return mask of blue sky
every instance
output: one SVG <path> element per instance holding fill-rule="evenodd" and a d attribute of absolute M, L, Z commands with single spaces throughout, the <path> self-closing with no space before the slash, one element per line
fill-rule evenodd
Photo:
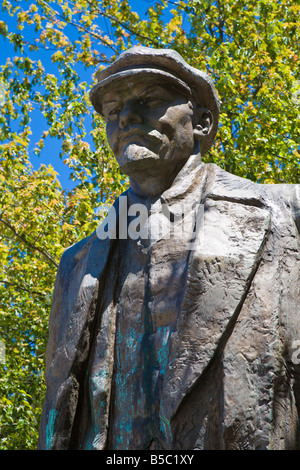
<path fill-rule="evenodd" d="M 52 165 L 59 175 L 59 179 L 62 185 L 63 189 L 71 189 L 75 184 L 69 179 L 70 170 L 59 157 L 60 143 L 48 138 L 44 149 L 38 157 L 33 151 L 34 145 L 39 139 L 43 131 L 47 129 L 47 125 L 42 116 L 39 110 L 32 113 L 32 120 L 31 127 L 33 132 L 32 137 L 32 145 L 30 149 L 30 160 L 36 170 L 41 164 Z M 15 56 L 16 54 L 11 44 L 0 35 L 0 66 L 5 64 L 6 60 Z M 146 10 L 157 1 L 141 0 L 131 0 L 129 2 L 135 11 L 139 13 L 140 17 L 145 17 Z M 9 31 L 18 33 L 16 20 L 5 13 L 1 8 L 0 15 L 0 20 L 7 22 Z M 47 51 L 37 53 L 43 56 L 41 57 L 43 64 L 48 72 L 52 73 L 52 68 L 54 71 L 54 67 L 50 59 L 52 52 L 47 55 Z M 86 70 L 82 67 L 77 71 L 82 81 L 91 82 L 92 69 Z M 20 5 L 24 4 L 26 10 L 33 0 L 20 0 Z M 103 30 L 109 32 L 109 25 L 106 20 L 103 20 Z M 28 31 L 23 30 L 21 33 L 26 33 L 26 37 L 30 32 L 29 28 Z M 32 52 L 29 53 L 32 58 L 37 58 L 32 56 Z M 170 3 L 170 7 L 174 6 Z M 165 17 L 168 17 L 167 12 Z"/>

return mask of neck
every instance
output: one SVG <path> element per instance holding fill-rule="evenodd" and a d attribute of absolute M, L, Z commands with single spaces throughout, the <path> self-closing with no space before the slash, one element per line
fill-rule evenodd
<path fill-rule="evenodd" d="M 130 184 L 133 192 L 143 197 L 151 197 L 156 196 L 161 194 L 170 187 L 174 178 L 170 181 L 166 178 L 159 177 L 154 175 L 145 177 L 145 175 L 140 177 L 135 175 L 130 177 Z"/>
<path fill-rule="evenodd" d="M 170 167 L 164 168 L 159 168 L 155 171 L 148 172 L 145 168 L 140 172 L 136 172 L 130 176 L 130 184 L 133 192 L 142 197 L 148 197 L 159 196 L 177 182 L 187 177 L 192 170 L 201 163 L 201 157 L 200 152 L 196 154 L 192 154 L 186 162 L 170 171 Z"/>

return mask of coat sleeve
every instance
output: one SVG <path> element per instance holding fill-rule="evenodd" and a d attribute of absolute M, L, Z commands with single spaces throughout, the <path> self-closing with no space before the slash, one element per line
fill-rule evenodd
<path fill-rule="evenodd" d="M 57 272 L 52 297 L 52 305 L 50 313 L 48 329 L 48 340 L 46 354 L 45 376 L 46 382 L 47 380 L 48 372 L 62 335 L 63 329 L 68 313 L 68 294 L 69 290 L 70 276 L 75 264 L 75 259 L 67 249 L 62 256 Z"/>
<path fill-rule="evenodd" d="M 52 307 L 50 313 L 48 331 L 48 339 L 46 353 L 45 376 L 46 388 L 46 392 L 40 424 L 40 428 L 38 444 L 38 449 L 49 449 L 54 447 L 53 436 L 57 434 L 56 429 L 58 421 L 68 421 L 68 417 L 71 413 L 72 403 L 76 402 L 76 397 L 78 390 L 78 384 L 73 376 L 66 376 L 62 362 L 59 367 L 57 363 L 57 357 L 65 356 L 64 349 L 64 337 L 68 323 L 68 319 L 73 306 L 77 293 L 77 287 L 72 285 L 73 273 L 78 262 L 84 255 L 94 236 L 93 235 L 66 249 L 61 258 L 57 272 L 54 287 L 52 299 Z M 58 417 L 58 408 L 60 403 L 62 404 L 60 412 L 66 415 Z M 66 405 L 69 404 L 70 411 Z"/>
<path fill-rule="evenodd" d="M 38 445 L 38 449 L 44 450 L 50 448 L 48 436 L 51 431 L 51 423 L 55 423 L 55 411 L 52 404 L 56 401 L 56 388 L 53 386 L 55 381 L 51 373 L 51 364 L 59 345 L 62 332 L 68 312 L 68 294 L 70 278 L 70 271 L 74 262 L 74 258 L 67 249 L 64 253 L 60 261 L 56 276 L 52 299 L 52 306 L 49 319 L 49 325 L 48 340 L 46 354 L 45 376 L 46 388 L 46 393 L 41 418 Z"/>
<path fill-rule="evenodd" d="M 46 394 L 41 419 L 38 449 L 65 449 L 69 447 L 74 419 L 78 402 L 79 390 L 79 375 L 88 352 L 89 342 L 89 336 L 95 314 L 98 289 L 98 280 L 108 254 L 109 245 L 103 244 L 94 233 L 92 235 L 74 245 L 66 250 L 61 259 L 57 273 L 54 287 L 52 305 L 49 322 L 49 335 L 46 354 L 46 366 L 45 370 Z"/>

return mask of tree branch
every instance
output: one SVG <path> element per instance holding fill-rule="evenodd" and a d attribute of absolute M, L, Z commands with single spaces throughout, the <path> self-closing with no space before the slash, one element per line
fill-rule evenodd
<path fill-rule="evenodd" d="M 41 254 L 52 264 L 57 268 L 58 268 L 58 264 L 56 262 L 49 253 L 45 250 L 40 248 L 28 241 L 24 235 L 19 234 L 12 225 L 1 217 L 0 218 L 0 222 L 1 222 L 14 233 L 15 236 L 31 249 L 34 251 L 38 251 Z"/>
<path fill-rule="evenodd" d="M 221 6 L 220 0 L 217 0 L 217 4 L 219 12 L 220 18 L 218 24 L 219 33 L 221 41 L 222 44 L 224 41 L 224 33 L 223 28 L 225 21 L 225 20 Z"/>
<path fill-rule="evenodd" d="M 90 0 L 86 0 L 90 7 L 97 11 L 103 16 L 115 22 L 128 31 L 132 34 L 138 37 L 146 40 L 159 47 L 159 43 L 157 41 L 153 40 L 152 39 L 133 30 L 119 20 L 115 17 L 105 12 L 97 6 L 97 7 L 94 6 Z"/>
<path fill-rule="evenodd" d="M 16 287 L 16 288 L 30 293 L 31 294 L 37 295 L 41 297 L 45 297 L 46 295 L 47 294 L 43 293 L 33 290 L 24 287 L 19 285 L 19 284 L 8 282 L 10 281 L 4 280 L 0 280 L 0 283 L 9 285 L 10 286 Z"/>
<path fill-rule="evenodd" d="M 82 26 L 77 24 L 70 20 L 65 18 L 65 17 L 52 8 L 46 1 L 42 0 L 41 0 L 43 4 L 44 4 L 50 9 L 51 9 L 54 14 L 65 22 L 89 34 L 99 40 L 108 47 L 110 47 L 116 54 L 119 51 L 106 41 L 102 37 L 97 34 L 92 32 L 86 28 Z"/>

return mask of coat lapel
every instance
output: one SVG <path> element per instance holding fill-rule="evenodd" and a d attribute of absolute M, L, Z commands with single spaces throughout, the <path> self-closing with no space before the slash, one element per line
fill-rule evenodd
<path fill-rule="evenodd" d="M 260 261 L 262 252 L 270 225 L 270 212 L 262 207 L 262 201 L 248 188 L 239 188 L 235 194 L 229 193 L 224 184 L 217 183 L 215 178 L 215 183 L 205 200 L 199 229 L 189 263 L 186 287 L 181 312 L 176 329 L 170 340 L 169 360 L 164 383 L 161 404 L 161 418 L 170 434 L 170 422 L 182 400 L 190 391 L 230 335 Z"/>

